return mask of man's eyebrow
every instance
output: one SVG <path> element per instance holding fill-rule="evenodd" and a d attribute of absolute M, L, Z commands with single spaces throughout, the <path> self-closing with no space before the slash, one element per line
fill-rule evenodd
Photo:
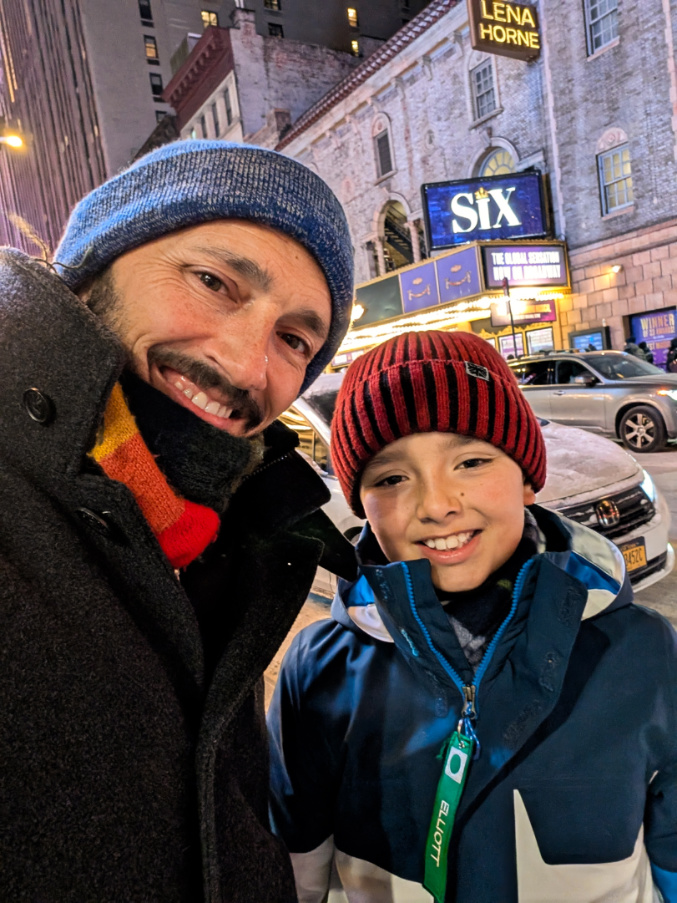
<path fill-rule="evenodd" d="M 200 246 L 195 250 L 229 266 L 252 283 L 260 290 L 265 291 L 269 290 L 272 280 L 269 272 L 260 266 L 255 260 L 232 253 L 226 249 Z"/>
<path fill-rule="evenodd" d="M 323 344 L 328 336 L 328 323 L 312 309 L 303 308 L 293 312 L 289 315 L 294 319 L 299 321 L 319 339 Z"/>

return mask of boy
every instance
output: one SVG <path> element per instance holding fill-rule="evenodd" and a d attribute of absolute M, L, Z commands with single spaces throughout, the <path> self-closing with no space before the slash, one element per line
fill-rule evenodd
<path fill-rule="evenodd" d="M 332 429 L 332 463 L 354 512 L 369 519 L 358 544 L 359 577 L 351 586 L 343 581 L 332 607 L 333 621 L 321 621 L 299 633 L 287 654 L 270 711 L 274 825 L 291 850 L 300 903 L 326 901 L 333 865 L 350 903 L 441 901 L 464 903 L 646 903 L 677 900 L 677 659 L 674 630 L 658 615 L 635 606 L 620 551 L 600 535 L 532 504 L 545 479 L 545 449 L 540 427 L 507 365 L 489 344 L 467 333 L 428 332 L 400 335 L 360 357 L 347 372 L 338 397 Z"/>

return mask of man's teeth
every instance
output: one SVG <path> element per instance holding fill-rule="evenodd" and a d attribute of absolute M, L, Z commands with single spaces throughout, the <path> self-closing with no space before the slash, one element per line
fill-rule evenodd
<path fill-rule="evenodd" d="M 424 541 L 425 545 L 431 549 L 442 550 L 448 550 L 457 548 L 468 543 L 473 536 L 475 531 L 469 531 L 469 532 L 454 534 L 444 538 L 428 539 Z"/>
<path fill-rule="evenodd" d="M 186 387 L 184 382 L 176 381 L 175 385 L 195 406 L 209 414 L 225 419 L 231 416 L 233 409 L 221 404 L 214 400 L 210 401 L 207 395 L 203 392 L 199 391 L 195 394 L 190 387 Z"/>

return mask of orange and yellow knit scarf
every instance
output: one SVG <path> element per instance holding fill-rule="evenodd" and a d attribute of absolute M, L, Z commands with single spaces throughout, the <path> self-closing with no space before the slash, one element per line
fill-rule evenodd
<path fill-rule="evenodd" d="M 129 488 L 174 569 L 185 567 L 202 553 L 216 537 L 220 524 L 219 516 L 214 510 L 182 498 L 170 487 L 143 439 L 125 400 L 121 387 L 118 383 L 114 388 L 105 411 L 103 435 L 89 454 L 102 468 L 108 477 L 124 484 Z"/>

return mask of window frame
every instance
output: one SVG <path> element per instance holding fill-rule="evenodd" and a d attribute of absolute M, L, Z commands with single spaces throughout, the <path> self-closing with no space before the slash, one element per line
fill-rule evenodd
<path fill-rule="evenodd" d="M 138 0 L 139 13 L 141 20 L 144 25 L 153 25 L 153 15 L 152 11 L 151 0 Z M 147 9 L 149 16 L 144 15 L 144 9 Z"/>
<path fill-rule="evenodd" d="M 490 58 L 479 63 L 470 70 L 470 84 L 474 122 L 483 120 L 499 110 L 498 95 L 493 62 Z M 484 72 L 488 72 L 490 76 L 490 84 L 489 88 L 482 91 L 478 91 L 478 77 Z M 489 109 L 481 110 L 480 107 L 481 98 L 491 93 L 493 100 L 493 106 Z"/>
<path fill-rule="evenodd" d="M 160 73 L 150 71 L 149 76 L 151 87 L 152 96 L 156 102 L 163 102 L 162 95 L 164 88 L 162 77 Z M 159 86 L 159 91 L 155 89 Z"/>
<path fill-rule="evenodd" d="M 268 36 L 276 38 L 284 38 L 284 34 L 283 25 L 279 23 L 268 22 Z"/>
<path fill-rule="evenodd" d="M 391 175 L 395 172 L 395 165 L 391 138 L 390 129 L 387 125 L 373 136 L 373 143 L 376 163 L 377 175 L 378 180 L 385 178 Z M 390 169 L 384 171 L 382 167 L 382 156 L 380 146 L 380 140 L 386 138 L 388 157 L 390 164 Z"/>
<path fill-rule="evenodd" d="M 282 12 L 282 5 L 281 0 L 264 0 L 264 9 L 275 12 Z"/>
<path fill-rule="evenodd" d="M 214 129 L 214 134 L 217 139 L 220 134 L 220 123 L 217 104 L 217 102 L 215 99 L 211 104 L 211 110 L 212 122 Z"/>
<path fill-rule="evenodd" d="M 230 94 L 230 88 L 226 86 L 223 93 L 224 104 L 225 108 L 226 120 L 226 125 L 228 129 L 233 123 L 234 119 L 232 104 Z"/>
<path fill-rule="evenodd" d="M 148 63 L 159 64 L 159 56 L 156 38 L 152 35 L 143 34 L 144 42 L 145 57 Z M 148 53 L 149 47 L 153 47 L 153 54 Z"/>
<path fill-rule="evenodd" d="M 203 32 L 208 27 L 219 27 L 218 13 L 211 10 L 201 9 L 201 17 L 203 25 Z M 214 21 L 211 21 L 212 17 Z"/>
<path fill-rule="evenodd" d="M 601 208 L 603 217 L 634 207 L 635 203 L 632 173 L 632 160 L 629 141 L 609 149 L 597 155 L 598 182 Z M 620 155 L 621 172 L 619 177 L 607 181 L 605 171 L 605 160 L 611 160 L 612 168 L 614 155 Z M 627 196 L 625 202 L 610 205 L 608 188 L 619 185 L 625 183 L 623 190 Z M 627 164 L 629 168 L 627 173 L 623 172 L 624 163 L 622 156 L 625 151 L 628 155 Z"/>
<path fill-rule="evenodd" d="M 616 41 L 619 37 L 618 22 L 618 0 L 583 0 L 585 27 L 587 53 L 588 57 L 595 55 Z M 597 46 L 595 46 L 595 42 L 602 30 L 595 36 L 594 29 L 612 16 L 615 16 L 613 34 Z M 602 14 L 593 19 L 592 5 L 594 4 L 598 6 L 602 3 L 615 4 L 612 9 L 609 9 Z"/>

